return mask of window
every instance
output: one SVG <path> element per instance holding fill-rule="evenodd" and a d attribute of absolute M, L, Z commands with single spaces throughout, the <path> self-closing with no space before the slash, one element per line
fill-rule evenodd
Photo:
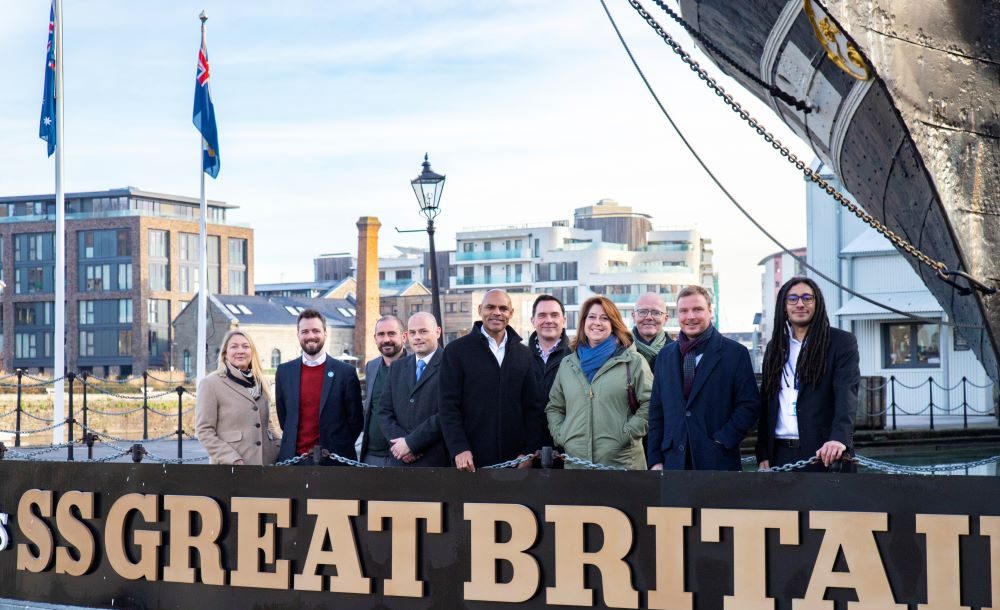
<path fill-rule="evenodd" d="M 460 310 L 462 313 L 466 313 L 470 311 L 470 303 L 464 301 L 460 303 Z"/>
<path fill-rule="evenodd" d="M 95 332 L 91 331 L 80 331 L 79 336 L 79 356 L 95 356 L 94 344 Z"/>
<path fill-rule="evenodd" d="M 445 309 L 446 313 L 454 313 L 456 310 L 455 305 L 457 305 L 453 302 L 450 302 L 445 304 Z"/>
<path fill-rule="evenodd" d="M 131 324 L 133 321 L 133 303 L 131 299 L 118 299 L 118 323 L 123 324 Z"/>
<path fill-rule="evenodd" d="M 492 250 L 492 242 L 488 241 L 485 241 L 483 245 L 483 250 L 487 252 L 488 252 Z"/>
<path fill-rule="evenodd" d="M 36 334 L 32 333 L 15 333 L 15 358 L 35 358 L 37 354 Z"/>
<path fill-rule="evenodd" d="M 405 280 L 408 281 L 412 279 L 412 270 L 399 270 L 395 272 L 395 277 L 397 281 L 401 281 Z"/>
<path fill-rule="evenodd" d="M 471 242 L 464 242 L 462 245 L 463 252 L 473 252 L 474 250 L 474 246 L 475 244 Z"/>
<path fill-rule="evenodd" d="M 227 238 L 228 259 L 227 266 L 227 294 L 236 294 L 241 295 L 247 293 L 247 240 L 238 238 Z"/>
<path fill-rule="evenodd" d="M 279 349 L 276 348 L 271 351 L 271 368 L 276 369 L 281 363 L 281 353 Z"/>
<path fill-rule="evenodd" d="M 488 284 L 492 283 L 492 279 L 491 277 L 492 273 L 492 269 L 490 265 L 485 265 L 484 268 L 483 283 Z"/>
<path fill-rule="evenodd" d="M 118 283 L 117 290 L 132 290 L 132 263 L 118 264 Z"/>
<path fill-rule="evenodd" d="M 169 289 L 168 284 L 167 264 L 158 262 L 149 262 L 149 276 L 148 281 L 150 290 L 164 291 Z"/>
<path fill-rule="evenodd" d="M 128 356 L 132 354 L 132 330 L 118 330 L 118 356 Z"/>
<path fill-rule="evenodd" d="M 148 256 L 158 258 L 168 258 L 168 248 L 167 231 L 161 230 L 151 230 L 148 231 Z"/>
<path fill-rule="evenodd" d="M 192 369 L 191 354 L 189 350 L 185 349 L 183 352 L 182 363 L 182 368 L 183 372 L 187 375 L 191 375 Z"/>
<path fill-rule="evenodd" d="M 78 324 L 85 325 L 94 324 L 95 320 L 94 311 L 94 301 L 85 301 L 81 300 L 79 303 L 79 317 Z"/>
<path fill-rule="evenodd" d="M 882 324 L 883 338 L 884 368 L 936 368 L 940 366 L 940 326 L 935 324 L 905 323 L 901 324 Z"/>

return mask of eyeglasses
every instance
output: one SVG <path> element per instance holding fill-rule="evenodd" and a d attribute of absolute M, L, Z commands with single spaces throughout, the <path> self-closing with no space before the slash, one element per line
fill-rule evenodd
<path fill-rule="evenodd" d="M 795 305 L 801 300 L 802 303 L 807 306 L 812 304 L 816 301 L 816 297 L 811 294 L 796 295 L 798 294 L 788 294 L 785 298 L 786 302 L 791 305 Z"/>
<path fill-rule="evenodd" d="M 662 318 L 665 314 L 665 312 L 653 309 L 639 309 L 634 311 L 638 318 L 644 318 L 648 316 L 655 318 Z"/>

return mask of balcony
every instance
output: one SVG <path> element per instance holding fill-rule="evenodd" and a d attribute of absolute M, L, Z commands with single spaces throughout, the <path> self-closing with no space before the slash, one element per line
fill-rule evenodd
<path fill-rule="evenodd" d="M 516 260 L 529 260 L 532 258 L 530 249 L 516 249 L 512 250 L 470 251 L 462 251 L 454 253 L 456 262 L 481 261 L 490 261 L 507 259 Z"/>
<path fill-rule="evenodd" d="M 641 249 L 641 251 L 650 252 L 681 252 L 692 251 L 695 249 L 693 243 L 665 243 L 663 244 L 650 244 Z"/>
<path fill-rule="evenodd" d="M 512 274 L 509 276 L 502 274 L 498 274 L 487 277 L 480 275 L 450 277 L 451 288 L 462 287 L 472 287 L 476 286 L 487 287 L 495 287 L 503 285 L 518 285 L 531 283 L 526 274 Z"/>

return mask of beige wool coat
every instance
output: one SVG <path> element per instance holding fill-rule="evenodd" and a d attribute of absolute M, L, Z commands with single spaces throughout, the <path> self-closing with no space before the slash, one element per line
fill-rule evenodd
<path fill-rule="evenodd" d="M 209 455 L 210 463 L 230 465 L 240 458 L 248 465 L 273 464 L 277 456 L 280 438 L 271 424 L 269 401 L 262 395 L 257 400 L 252 399 L 247 389 L 234 382 L 223 374 L 214 372 L 207 375 L 198 386 L 196 409 L 196 436 Z"/>

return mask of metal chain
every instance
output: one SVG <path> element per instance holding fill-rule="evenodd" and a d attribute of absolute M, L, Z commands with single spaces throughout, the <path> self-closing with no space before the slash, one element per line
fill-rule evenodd
<path fill-rule="evenodd" d="M 944 464 L 920 466 L 910 466 L 891 463 L 858 455 L 856 459 L 859 464 L 865 467 L 886 472 L 905 474 L 933 474 L 937 472 L 948 472 L 968 469 L 1000 462 L 1000 454 L 975 461 L 964 463 Z"/>
<path fill-rule="evenodd" d="M 107 416 L 124 416 L 132 414 L 142 410 L 143 409 L 142 405 L 133 409 L 118 412 L 106 411 L 91 407 L 87 407 L 89 412 Z"/>
<path fill-rule="evenodd" d="M 513 468 L 518 466 L 523 463 L 531 461 L 535 459 L 535 453 L 530 453 L 532 454 L 523 455 L 519 457 L 499 463 L 482 467 L 481 469 L 496 469 Z"/>
<path fill-rule="evenodd" d="M 27 430 L 23 429 L 19 430 L 14 430 L 0 429 L 0 433 L 15 434 L 27 435 L 36 433 L 40 433 L 50 431 L 65 425 L 69 422 L 65 421 L 60 421 L 49 426 L 37 429 L 33 429 Z"/>
<path fill-rule="evenodd" d="M 839 203 L 898 247 L 935 271 L 942 280 L 952 282 L 946 273 L 948 267 L 942 262 L 931 258 L 839 193 L 837 189 L 826 181 L 793 153 L 766 129 L 710 76 L 705 69 L 684 50 L 641 5 L 637 0 L 627 1 L 685 64 L 736 113 L 768 143 L 808 178 L 817 184 Z"/>
<path fill-rule="evenodd" d="M 0 418 L 1 418 L 14 414 L 18 411 L 18 407 L 15 407 L 15 408 L 9 411 L 2 413 L 0 413 Z"/>
<path fill-rule="evenodd" d="M 77 444 L 74 442 L 73 442 L 47 446 L 43 449 L 28 451 L 13 449 L 8 449 L 5 454 L 17 460 L 20 455 L 20 459 L 29 461 L 34 459 L 38 456 L 50 453 L 58 450 L 67 448 L 72 445 Z"/>
<path fill-rule="evenodd" d="M 622 467 L 610 466 L 599 464 L 580 458 L 574 457 L 565 453 L 558 453 L 553 456 L 561 459 L 566 463 L 577 465 L 592 470 L 615 471 L 623 471 L 628 470 Z"/>
<path fill-rule="evenodd" d="M 189 458 L 162 458 L 155 455 L 144 449 L 143 451 L 145 456 L 149 459 L 154 462 L 166 464 L 181 464 L 205 461 L 209 459 L 208 455 Z"/>
<path fill-rule="evenodd" d="M 87 463 L 103 463 L 110 462 L 114 460 L 122 457 L 131 453 L 131 449 L 126 449 L 117 453 L 102 457 L 89 460 L 80 460 L 80 462 Z"/>
<path fill-rule="evenodd" d="M 803 459 L 796 462 L 761 470 L 763 472 L 788 472 L 801 469 L 821 461 L 817 456 L 813 456 L 807 459 Z"/>
<path fill-rule="evenodd" d="M 33 414 L 25 410 L 26 411 L 22 411 L 23 415 L 35 420 L 40 421 L 44 423 L 53 423 L 54 419 L 40 417 Z"/>
<path fill-rule="evenodd" d="M 175 430 L 159 437 L 154 437 L 146 439 L 130 439 L 118 437 L 98 431 L 92 427 L 79 424 L 82 429 L 95 435 L 100 438 L 107 438 L 119 442 L 138 443 L 165 440 L 176 436 L 177 432 Z M 190 436 L 187 432 L 182 431 L 183 434 Z"/>
<path fill-rule="evenodd" d="M 142 400 L 142 395 L 141 392 L 138 396 L 134 395 L 130 395 L 122 394 L 106 390 L 98 386 L 89 386 L 87 387 L 106 395 L 125 400 Z"/>
<path fill-rule="evenodd" d="M 311 453 L 305 453 L 293 457 L 276 463 L 272 465 L 277 467 L 284 466 L 289 466 L 297 464 L 307 459 L 311 456 Z"/>
<path fill-rule="evenodd" d="M 26 373 L 22 373 L 22 376 L 29 379 L 40 383 L 36 385 L 48 385 L 56 383 L 57 381 L 65 379 L 64 377 L 57 377 L 50 380 L 47 380 L 43 378 L 37 377 L 32 376 Z M 26 384 L 21 383 L 23 387 L 27 387 Z"/>
<path fill-rule="evenodd" d="M 177 383 L 176 381 L 163 379 L 159 378 L 148 372 L 146 374 L 148 378 L 161 383 Z M 190 383 L 196 379 L 192 377 L 183 377 L 179 385 L 183 385 L 185 383 Z"/>
<path fill-rule="evenodd" d="M 150 412 L 163 417 L 169 417 L 176 416 L 178 413 L 165 412 L 154 409 L 152 407 L 148 407 L 149 412 Z M 184 415 L 194 411 L 195 407 L 193 406 L 188 408 L 181 411 L 181 415 Z M 138 408 L 141 410 L 142 407 Z"/>

